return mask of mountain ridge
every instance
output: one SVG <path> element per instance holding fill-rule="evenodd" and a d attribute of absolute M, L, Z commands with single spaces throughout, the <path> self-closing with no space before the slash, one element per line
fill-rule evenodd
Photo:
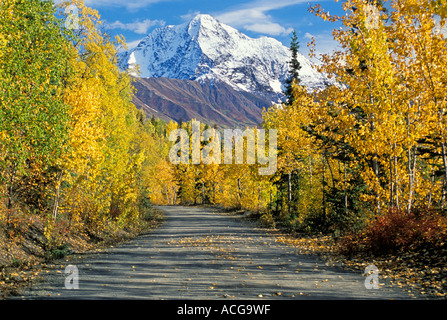
<path fill-rule="evenodd" d="M 201 82 L 191 80 L 161 78 L 136 78 L 134 85 L 136 92 L 133 103 L 140 109 L 144 110 L 149 116 L 153 116 L 168 121 L 174 120 L 178 122 L 180 120 L 188 121 L 194 119 L 213 126 L 228 128 L 251 126 L 259 124 L 262 120 L 262 108 L 268 107 L 269 101 L 261 97 L 248 93 L 242 93 L 235 90 L 230 86 L 222 82 L 211 84 L 209 80 L 205 80 Z"/>
<path fill-rule="evenodd" d="M 261 104 L 255 118 L 259 120 L 263 108 L 268 108 L 274 103 L 281 103 L 284 99 L 284 85 L 288 77 L 289 63 L 291 56 L 290 50 L 277 40 L 269 37 L 251 38 L 230 26 L 221 23 L 210 15 L 200 14 L 182 25 L 159 27 L 149 34 L 134 48 L 119 55 L 119 66 L 137 78 L 139 90 L 154 90 L 155 81 L 150 81 L 150 86 L 145 79 L 174 79 L 185 81 L 195 81 L 204 85 L 225 84 L 220 86 L 225 92 L 216 96 L 226 95 L 234 100 L 222 99 L 227 104 L 236 104 L 239 109 L 249 108 L 238 113 L 235 106 L 215 105 L 215 101 L 210 105 L 224 113 L 230 110 L 234 113 L 233 117 L 244 114 L 247 116 L 238 120 L 242 123 L 253 123 L 252 106 Z M 299 53 L 298 58 L 302 67 L 300 74 L 302 84 L 312 88 L 324 86 L 324 77 L 313 69 L 309 60 Z M 176 89 L 171 87 L 169 99 L 167 90 L 166 80 L 160 80 L 164 85 L 164 98 L 160 101 L 160 96 L 147 94 L 138 90 L 137 97 L 139 107 L 146 105 L 158 111 L 157 103 L 167 104 L 167 100 L 180 97 Z M 191 99 L 182 107 L 180 101 L 171 101 L 172 112 L 182 109 L 185 115 L 198 113 L 195 105 L 188 105 L 195 99 Z M 198 89 L 194 84 L 187 82 L 183 86 L 193 91 Z M 195 111 L 187 112 L 185 108 L 193 108 Z M 135 65 L 139 65 L 139 73 L 136 72 Z M 181 82 L 175 82 L 179 87 Z M 227 86 L 233 89 L 231 93 Z M 171 118 L 178 120 L 175 115 Z"/>

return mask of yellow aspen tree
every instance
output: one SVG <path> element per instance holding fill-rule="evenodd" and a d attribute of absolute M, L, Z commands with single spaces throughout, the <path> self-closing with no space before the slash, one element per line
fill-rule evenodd
<path fill-rule="evenodd" d="M 85 219 L 92 225 L 101 227 L 108 218 L 123 223 L 128 219 L 132 219 L 136 210 L 139 190 L 137 180 L 144 158 L 144 153 L 139 142 L 139 122 L 136 109 L 131 102 L 133 90 L 130 76 L 126 73 L 120 71 L 117 66 L 116 49 L 117 45 L 123 44 L 123 39 L 118 38 L 114 42 L 99 30 L 100 18 L 97 12 L 85 6 L 82 0 L 75 0 L 62 3 L 63 8 L 72 5 L 76 6 L 78 13 L 75 48 L 78 53 L 77 67 L 80 78 L 74 90 L 85 91 L 86 95 L 85 99 L 91 99 L 90 103 L 91 111 L 79 110 L 85 118 L 83 120 L 87 127 L 78 119 L 77 123 L 80 131 L 84 130 L 92 135 L 84 139 L 90 139 L 91 154 L 88 161 L 96 158 L 95 166 L 85 182 L 85 186 L 91 190 L 83 196 L 91 199 L 88 212 Z M 83 138 L 74 135 L 72 143 L 82 143 Z M 83 156 L 74 157 L 82 167 Z M 79 95 L 71 100 L 81 99 Z M 72 115 L 76 117 L 76 107 Z M 84 148 L 90 144 L 83 144 Z M 76 105 L 77 101 L 71 101 Z M 96 154 L 99 149 L 100 153 Z"/>
<path fill-rule="evenodd" d="M 315 209 L 321 202 L 321 197 L 324 191 L 323 185 L 316 183 L 315 175 L 316 165 L 321 157 L 319 143 L 310 133 L 313 129 L 313 117 L 318 109 L 318 105 L 313 94 L 309 93 L 307 88 L 296 83 L 292 86 L 293 99 L 291 104 L 272 107 L 263 116 L 265 129 L 277 129 L 278 143 L 278 170 L 274 184 L 278 186 L 276 197 L 276 201 L 282 202 L 283 206 L 287 207 L 287 215 L 292 216 L 298 216 L 302 219 L 309 214 L 310 210 Z M 320 195 L 317 201 L 316 195 Z"/>
<path fill-rule="evenodd" d="M 420 1 L 406 0 L 404 1 L 392 1 L 392 6 L 390 32 L 394 35 L 393 50 L 396 54 L 396 63 L 399 67 L 402 84 L 402 91 L 405 91 L 409 109 L 413 109 L 407 123 L 412 126 L 408 132 L 408 137 L 418 139 L 421 143 L 417 153 L 423 154 L 427 161 L 432 161 L 431 165 L 426 167 L 425 173 L 418 172 L 416 164 L 416 146 L 408 156 L 408 163 L 410 194 L 407 207 L 409 212 L 414 200 L 430 205 L 434 197 L 443 207 L 447 190 L 447 162 L 445 110 L 447 98 L 445 89 L 447 78 L 444 71 L 447 66 L 447 45 L 445 29 L 446 18 L 445 13 L 446 4 L 441 1 Z M 436 171 L 443 171 L 443 178 L 440 185 L 436 186 L 434 176 Z M 434 181 L 429 188 L 419 186 L 419 184 L 426 186 L 421 179 Z M 440 157 L 432 156 L 439 153 Z M 440 190 L 434 195 L 435 190 Z"/>
<path fill-rule="evenodd" d="M 335 119 L 337 127 L 333 126 L 330 131 L 341 132 L 340 138 L 351 147 L 362 163 L 362 169 L 361 176 L 373 193 L 370 199 L 374 204 L 378 214 L 387 203 L 393 205 L 396 195 L 390 190 L 396 190 L 394 186 L 402 179 L 400 167 L 393 169 L 392 165 L 399 166 L 403 165 L 389 159 L 400 159 L 404 137 L 405 121 L 402 109 L 404 104 L 395 94 L 396 81 L 395 69 L 390 56 L 389 39 L 383 19 L 384 15 L 381 7 L 364 0 L 346 1 L 343 6 L 347 14 L 342 17 L 330 17 L 319 8 L 315 9 L 316 14 L 326 19 L 338 20 L 342 22 L 344 27 L 338 30 L 334 30 L 334 37 L 340 44 L 343 50 L 324 56 L 322 69 L 329 74 L 335 75 L 336 85 L 325 92 L 324 97 L 326 102 L 324 114 Z M 328 122 L 321 124 L 320 129 L 324 129 Z M 342 131 L 343 127 L 349 130 Z M 335 113 L 335 117 L 330 116 Z"/>

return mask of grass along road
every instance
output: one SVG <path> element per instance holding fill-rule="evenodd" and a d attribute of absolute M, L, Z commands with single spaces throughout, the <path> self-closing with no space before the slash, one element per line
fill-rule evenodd
<path fill-rule="evenodd" d="M 239 216 L 232 216 L 215 212 L 210 208 L 186 207 L 158 207 L 166 213 L 166 221 L 161 227 L 146 235 L 142 236 L 122 245 L 80 258 L 70 259 L 54 267 L 42 281 L 24 294 L 24 299 L 195 299 L 199 300 L 214 299 L 405 299 L 413 298 L 399 288 L 391 286 L 379 278 L 379 290 L 369 290 L 365 289 L 365 276 L 360 272 L 347 271 L 338 266 L 326 265 L 324 261 L 314 255 L 300 254 L 298 249 L 276 241 L 273 236 L 258 228 L 253 222 L 245 221 Z M 67 264 L 75 264 L 79 272 L 79 290 L 68 290 L 64 287 L 66 276 L 64 271 Z"/>

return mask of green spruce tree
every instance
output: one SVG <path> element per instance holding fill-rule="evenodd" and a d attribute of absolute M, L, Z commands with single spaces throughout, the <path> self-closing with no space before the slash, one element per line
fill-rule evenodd
<path fill-rule="evenodd" d="M 299 44 L 297 34 L 295 29 L 292 34 L 290 49 L 291 53 L 291 59 L 289 63 L 289 72 L 290 76 L 286 82 L 286 89 L 284 93 L 286 97 L 285 103 L 289 105 L 293 103 L 294 99 L 293 94 L 293 83 L 300 84 L 299 73 L 301 69 L 301 65 L 298 60 L 298 56 Z"/>

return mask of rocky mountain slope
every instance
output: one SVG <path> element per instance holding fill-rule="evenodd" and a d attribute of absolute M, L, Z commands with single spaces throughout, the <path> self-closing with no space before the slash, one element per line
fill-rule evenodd
<path fill-rule="evenodd" d="M 271 103 L 266 99 L 247 92 L 241 92 L 236 90 L 224 82 L 218 82 L 212 83 L 209 79 L 202 82 L 187 80 L 161 78 L 143 78 L 137 80 L 134 85 L 137 91 L 134 103 L 137 107 L 143 110 L 150 116 L 154 116 L 168 121 L 173 120 L 177 121 L 181 120 L 186 121 L 193 119 L 212 125 L 230 128 L 258 125 L 262 120 L 262 108 L 267 106 Z"/>
<path fill-rule="evenodd" d="M 199 104 L 192 111 L 189 103 L 185 104 L 176 98 L 188 87 L 188 97 L 197 88 L 196 84 L 176 82 L 182 89 L 172 86 L 174 82 L 170 82 L 170 86 L 166 86 L 167 80 L 161 80 L 159 85 L 164 86 L 164 98 L 163 107 L 158 105 L 161 96 L 154 92 L 148 93 L 143 91 L 151 90 L 156 81 L 147 79 L 160 78 L 194 81 L 202 85 L 204 90 L 221 97 L 227 96 L 218 103 L 212 96 L 207 97 L 206 101 L 213 101 L 213 107 L 217 112 L 212 115 L 223 114 L 243 123 L 252 123 L 253 104 L 259 107 L 268 107 L 283 100 L 283 85 L 288 75 L 288 63 L 290 59 L 290 50 L 274 38 L 262 37 L 254 40 L 233 28 L 218 21 L 211 16 L 200 14 L 187 23 L 176 26 L 168 26 L 156 29 L 139 43 L 137 47 L 121 54 L 119 58 L 121 67 L 140 79 L 138 83 L 137 105 L 141 108 L 145 104 L 158 111 L 160 107 L 172 118 L 178 120 L 178 115 L 183 114 L 188 121 L 190 115 L 197 112 L 204 118 L 206 114 L 201 114 Z M 321 87 L 324 83 L 324 77 L 312 68 L 310 62 L 303 56 L 299 54 L 299 60 L 302 66 L 301 74 L 302 84 L 311 87 Z M 261 109 L 259 109 L 254 119 L 259 120 Z M 216 122 L 223 121 L 223 118 L 210 118 Z M 221 88 L 226 91 L 218 94 L 215 91 Z M 168 87 L 173 90 L 168 94 Z M 247 116 L 237 119 L 242 114 Z M 168 100 L 172 103 L 168 108 Z M 205 90 L 206 85 L 210 90 Z M 238 108 L 239 112 L 233 113 Z"/>

